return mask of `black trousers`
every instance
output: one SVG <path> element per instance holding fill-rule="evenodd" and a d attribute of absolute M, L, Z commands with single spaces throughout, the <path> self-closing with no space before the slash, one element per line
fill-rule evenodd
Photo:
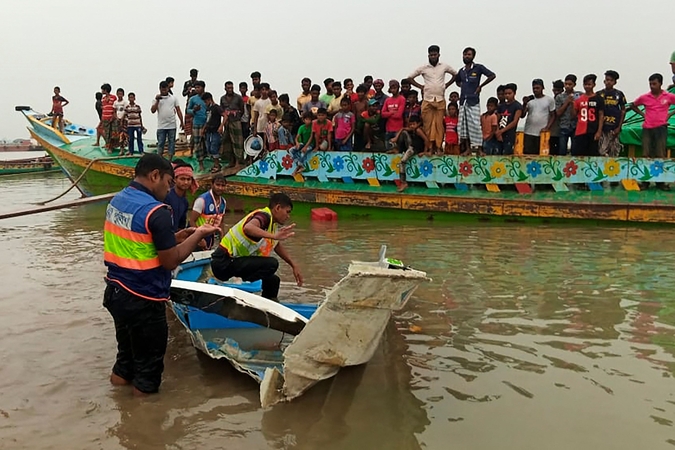
<path fill-rule="evenodd" d="M 152 301 L 135 296 L 115 283 L 109 283 L 105 290 L 103 305 L 112 315 L 115 326 L 118 352 L 112 372 L 116 375 L 130 382 L 140 391 L 144 393 L 154 393 L 158 392 L 164 367 L 164 356 L 166 352 L 168 335 L 168 328 L 166 316 L 166 302 L 160 301 Z"/>
<path fill-rule="evenodd" d="M 541 142 L 540 136 L 535 136 L 524 134 L 524 145 L 523 154 L 528 155 L 539 155 L 540 151 L 540 140 Z"/>
<path fill-rule="evenodd" d="M 276 275 L 279 265 L 278 261 L 275 257 L 250 256 L 233 258 L 219 247 L 212 255 L 211 265 L 214 276 L 220 280 L 225 281 L 232 277 L 239 277 L 248 282 L 262 280 L 262 296 L 268 299 L 277 300 L 280 284 L 280 278 Z"/>

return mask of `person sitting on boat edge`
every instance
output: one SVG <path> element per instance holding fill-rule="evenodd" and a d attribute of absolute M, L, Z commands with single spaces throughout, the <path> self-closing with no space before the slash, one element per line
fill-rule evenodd
<path fill-rule="evenodd" d="M 271 256 L 272 250 L 291 267 L 298 286 L 302 286 L 303 278 L 299 268 L 294 262 L 281 242 L 294 235 L 293 231 L 295 224 L 279 227 L 287 222 L 293 207 L 291 199 L 284 193 L 275 193 L 270 198 L 268 207 L 256 210 L 250 213 L 230 229 L 223 238 L 212 256 L 211 266 L 215 277 L 224 281 L 232 277 L 239 277 L 248 282 L 262 280 L 262 296 L 276 301 L 278 296 L 280 279 L 276 274 L 279 266 L 278 260 Z"/>
<path fill-rule="evenodd" d="M 189 203 L 187 199 L 187 193 L 188 189 L 193 195 L 197 190 L 199 185 L 194 177 L 192 166 L 181 159 L 175 159 L 173 163 L 175 184 L 171 189 L 163 202 L 171 207 L 173 223 L 173 231 L 175 232 L 188 227 L 188 221 L 187 217 L 189 209 Z"/>
<path fill-rule="evenodd" d="M 164 367 L 163 361 L 167 346 L 168 332 L 165 307 L 170 295 L 171 273 L 192 251 L 199 241 L 217 231 L 217 227 L 207 224 L 196 229 L 190 228 L 174 233 L 171 224 L 171 214 L 168 206 L 162 203 L 168 192 L 174 176 L 174 171 L 170 163 L 157 154 L 144 154 L 135 166 L 135 179 L 111 200 L 107 207 L 104 231 L 104 261 L 107 268 L 106 283 L 103 304 L 114 319 L 117 344 L 117 354 L 110 378 L 111 383 L 118 386 L 131 384 L 135 395 L 149 394 L 158 392 Z"/>
<path fill-rule="evenodd" d="M 216 174 L 212 179 L 211 188 L 206 192 L 195 199 L 192 209 L 189 214 L 189 223 L 190 227 L 198 227 L 205 223 L 209 223 L 220 228 L 221 236 L 226 233 L 222 225 L 222 219 L 226 209 L 226 200 L 221 196 L 224 192 L 226 184 L 226 178 L 221 174 Z M 215 236 L 209 236 L 198 244 L 201 250 L 211 250 L 214 246 L 215 240 Z"/>

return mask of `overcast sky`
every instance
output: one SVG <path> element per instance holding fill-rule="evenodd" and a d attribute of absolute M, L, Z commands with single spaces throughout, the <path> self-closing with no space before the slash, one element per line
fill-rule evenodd
<path fill-rule="evenodd" d="M 257 69 L 279 94 L 286 92 L 294 99 L 300 91 L 300 79 L 307 75 L 318 83 L 326 77 L 362 79 L 367 73 L 382 79 L 401 78 L 426 61 L 427 46 L 437 43 L 441 48 L 441 60 L 459 69 L 462 49 L 468 45 L 477 48 L 477 60 L 498 74 L 495 82 L 484 90 L 482 104 L 500 83 L 517 82 L 519 98 L 529 92 L 532 78 L 544 78 L 548 94 L 553 80 L 574 72 L 581 79 L 586 72 L 600 75 L 609 68 L 620 72 L 619 86 L 631 100 L 648 89 L 647 76 L 656 71 L 670 79 L 669 57 L 675 49 L 672 31 L 673 0 L 653 0 L 642 3 L 602 0 L 490 0 L 457 2 L 446 0 L 344 0 L 333 2 L 313 0 L 191 0 L 120 0 L 109 2 L 89 0 L 0 0 L 2 23 L 0 30 L 0 83 L 4 88 L 0 96 L 0 138 L 26 137 L 25 119 L 13 110 L 15 105 L 29 105 L 40 111 L 49 112 L 53 87 L 58 84 L 71 104 L 66 107 L 66 116 L 78 124 L 95 125 L 94 94 L 104 82 L 136 93 L 149 129 L 154 132 L 156 119 L 148 112 L 159 81 L 173 75 L 178 95 L 191 67 L 200 69 L 200 77 L 217 99 L 222 93 L 224 80 L 249 81 L 249 74 Z"/>

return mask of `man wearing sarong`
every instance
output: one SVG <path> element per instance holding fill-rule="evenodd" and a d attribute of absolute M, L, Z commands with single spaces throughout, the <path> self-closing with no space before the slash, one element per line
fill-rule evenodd
<path fill-rule="evenodd" d="M 239 164 L 244 164 L 243 132 L 242 131 L 241 118 L 244 112 L 244 102 L 242 97 L 238 94 L 234 92 L 234 86 L 232 81 L 227 81 L 224 86 L 225 90 L 225 94 L 220 98 L 220 106 L 222 110 L 223 120 L 221 124 L 219 132 L 222 136 L 222 146 L 224 155 L 229 159 L 228 167 L 232 168 Z"/>
<path fill-rule="evenodd" d="M 496 78 L 495 74 L 483 65 L 474 62 L 476 52 L 474 48 L 468 47 L 463 52 L 463 58 L 464 66 L 459 70 L 456 82 L 461 89 L 458 128 L 462 155 L 468 155 L 472 153 L 472 148 L 476 148 L 481 154 L 482 140 L 482 136 L 480 118 L 480 93 L 483 87 L 491 82 Z M 481 82 L 481 76 L 486 76 L 485 81 Z"/>
<path fill-rule="evenodd" d="M 438 45 L 433 45 L 428 48 L 428 59 L 429 63 L 418 68 L 408 77 L 412 85 L 423 90 L 423 99 L 421 111 L 424 130 L 431 142 L 433 151 L 441 150 L 445 132 L 444 118 L 446 109 L 445 96 L 445 90 L 455 81 L 457 73 L 452 67 L 447 64 L 439 62 L 440 53 L 440 49 Z M 423 77 L 425 85 L 419 83 L 414 79 L 420 75 Z M 452 77 L 447 83 L 445 82 L 446 74 L 450 74 Z"/>

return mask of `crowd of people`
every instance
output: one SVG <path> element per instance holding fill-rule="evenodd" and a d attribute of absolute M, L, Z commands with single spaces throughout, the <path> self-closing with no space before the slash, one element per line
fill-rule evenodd
<path fill-rule="evenodd" d="M 321 86 L 304 77 L 301 82 L 301 92 L 293 105 L 288 94 L 279 94 L 256 72 L 251 73 L 251 83 L 240 82 L 236 93 L 234 81 L 225 81 L 223 94 L 217 101 L 198 77 L 198 70 L 193 68 L 181 91 L 185 101 L 185 116 L 177 95 L 173 95 L 174 80 L 171 76 L 159 83 L 159 91 L 152 103 L 151 112 L 157 115 L 158 152 L 173 159 L 178 126 L 183 130 L 203 172 L 205 158 L 214 159 L 213 173 L 221 171 L 221 159 L 232 169 L 251 161 L 244 151 L 244 141 L 250 135 L 261 137 L 263 151 L 289 150 L 296 163 L 295 173 L 304 170 L 313 150 L 338 151 L 401 152 L 403 165 L 414 154 L 483 155 L 510 155 L 514 153 L 518 125 L 524 120 L 523 154 L 538 155 L 543 145 L 554 155 L 595 156 L 617 156 L 623 148 L 618 137 L 628 108 L 644 116 L 643 156 L 665 157 L 669 107 L 675 103 L 675 95 L 662 89 L 663 78 L 659 73 L 649 77 L 650 91 L 629 104 L 625 96 L 616 86 L 620 76 L 615 70 L 604 71 L 604 89 L 596 90 L 597 76 L 589 73 L 582 78 L 583 91 L 577 90 L 577 75 L 570 74 L 552 83 L 552 96 L 546 95 L 544 80 L 537 78 L 532 81 L 530 93 L 518 101 L 517 84 L 507 83 L 497 86 L 496 95 L 487 99 L 485 112 L 481 113 L 481 92 L 498 77 L 485 65 L 475 62 L 476 50 L 470 47 L 463 50 L 463 66 L 458 70 L 440 60 L 440 47 L 433 45 L 428 48 L 428 61 L 404 78 L 385 81 L 366 75 L 358 86 L 352 79 L 337 80 L 326 78 Z M 101 120 L 98 128 L 109 152 L 119 147 L 123 153 L 134 154 L 134 141 L 143 151 L 141 135 L 145 132 L 140 108 L 131 92 L 126 100 L 121 88 L 112 96 L 110 84 L 104 84 L 97 96 L 97 108 Z M 62 113 L 63 98 L 55 91 L 54 114 Z M 460 87 L 446 98 L 446 91 L 453 85 Z"/>

